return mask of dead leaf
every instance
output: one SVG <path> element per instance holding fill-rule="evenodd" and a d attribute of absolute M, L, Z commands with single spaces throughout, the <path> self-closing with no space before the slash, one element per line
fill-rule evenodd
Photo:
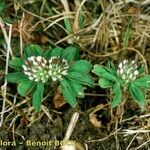
<path fill-rule="evenodd" d="M 54 100 L 53 98 L 54 106 L 55 108 L 59 108 L 63 106 L 65 103 L 66 105 L 66 103 L 58 87 L 56 91 L 55 90 Z"/>

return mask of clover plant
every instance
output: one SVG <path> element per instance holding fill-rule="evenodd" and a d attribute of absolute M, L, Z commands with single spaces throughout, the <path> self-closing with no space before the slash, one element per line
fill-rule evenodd
<path fill-rule="evenodd" d="M 77 103 L 77 98 L 83 98 L 84 96 L 84 90 L 85 86 L 90 86 L 91 88 L 94 84 L 92 79 L 89 74 L 90 70 L 92 69 L 92 65 L 89 61 L 83 60 L 78 60 L 78 51 L 75 47 L 71 46 L 70 46 L 65 49 L 58 47 L 55 48 L 51 50 L 49 50 L 44 53 L 40 46 L 36 45 L 30 45 L 25 48 L 24 55 L 20 58 L 14 58 L 9 62 L 9 66 L 15 69 L 16 71 L 7 75 L 6 78 L 8 82 L 16 83 L 18 84 L 17 89 L 18 93 L 22 96 L 27 96 L 25 95 L 30 94 L 32 97 L 32 104 L 37 112 L 38 110 L 39 112 L 42 100 L 42 99 L 44 92 L 44 88 L 48 87 L 49 84 L 50 86 L 54 83 L 57 83 L 58 87 L 62 93 L 63 96 L 66 101 L 73 107 L 75 107 Z"/>
<path fill-rule="evenodd" d="M 123 60 L 123 61 L 119 63 L 118 67 L 116 67 L 113 63 L 109 63 L 107 67 L 106 67 L 102 65 L 94 65 L 94 69 L 91 71 L 95 74 L 100 77 L 99 82 L 99 86 L 102 88 L 112 88 L 113 94 L 114 94 L 114 98 L 112 102 L 112 107 L 114 107 L 118 106 L 121 102 L 123 94 L 125 94 L 127 90 L 130 93 L 133 98 L 135 102 L 142 106 L 143 105 L 144 105 L 146 101 L 145 90 L 150 88 L 150 75 L 146 75 L 142 76 L 143 71 L 144 73 L 143 67 L 138 67 L 135 61 Z"/>

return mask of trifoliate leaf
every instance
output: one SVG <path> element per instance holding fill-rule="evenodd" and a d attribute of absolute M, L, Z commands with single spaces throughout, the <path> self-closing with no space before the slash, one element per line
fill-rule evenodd
<path fill-rule="evenodd" d="M 24 62 L 22 58 L 15 58 L 9 61 L 9 66 L 16 69 L 22 69 L 22 64 L 23 66 Z"/>
<path fill-rule="evenodd" d="M 108 71 L 104 66 L 100 65 L 94 65 L 94 69 L 92 71 L 93 73 L 100 77 L 105 78 L 111 81 L 116 82 L 118 81 L 117 77 Z"/>
<path fill-rule="evenodd" d="M 84 93 L 84 87 L 80 84 L 73 82 L 72 82 L 68 80 L 68 82 L 70 85 L 74 92 L 76 97 L 80 98 L 84 98 L 85 94 Z"/>
<path fill-rule="evenodd" d="M 113 87 L 113 93 L 115 94 L 114 97 L 113 101 L 112 102 L 112 107 L 114 107 L 118 106 L 121 102 L 122 94 L 121 87 L 119 82 L 116 82 Z"/>
<path fill-rule="evenodd" d="M 136 84 L 132 83 L 131 85 L 130 83 L 129 90 L 131 95 L 135 101 L 136 102 L 140 105 L 144 105 L 146 101 L 145 95 L 144 91 L 141 90 L 141 88 L 139 88 Z"/>
<path fill-rule="evenodd" d="M 21 80 L 28 79 L 27 76 L 19 72 L 14 72 L 16 73 L 10 73 L 7 75 L 6 76 L 7 81 L 13 83 L 17 83 L 21 81 Z"/>
<path fill-rule="evenodd" d="M 99 86 L 102 88 L 109 88 L 113 86 L 114 84 L 114 83 L 104 78 L 101 78 L 99 81 Z"/>
<path fill-rule="evenodd" d="M 60 81 L 60 89 L 63 95 L 63 96 L 65 99 L 71 106 L 73 109 L 77 104 L 77 103 L 76 99 L 75 94 L 69 83 L 68 84 L 67 80 L 63 79 L 65 80 Z"/>
<path fill-rule="evenodd" d="M 32 45 L 30 45 L 25 48 L 25 55 L 26 57 L 37 56 L 42 56 L 43 54 L 43 52 L 40 46 L 36 44 Z"/>
<path fill-rule="evenodd" d="M 69 73 L 66 77 L 70 80 L 77 83 L 84 85 L 86 85 L 92 87 L 94 86 L 94 81 L 93 80 L 89 75 L 85 74 L 72 71 L 73 72 L 69 72 Z"/>
<path fill-rule="evenodd" d="M 85 60 L 78 60 L 80 61 L 76 61 L 69 69 L 69 71 L 73 71 L 81 73 L 79 72 L 84 73 L 85 73 L 85 74 L 90 72 L 91 68 L 92 70 L 92 65 L 89 61 Z"/>
<path fill-rule="evenodd" d="M 38 83 L 36 90 L 33 94 L 32 103 L 36 111 L 38 112 L 40 109 L 42 101 L 44 90 L 44 84 L 42 83 Z"/>
<path fill-rule="evenodd" d="M 66 48 L 63 52 L 61 58 L 63 58 L 69 62 L 73 61 L 78 59 L 79 53 L 77 49 L 73 46 L 70 46 Z"/>
<path fill-rule="evenodd" d="M 23 80 L 21 80 L 18 85 L 17 89 L 18 93 L 22 96 L 26 96 L 33 88 L 35 84 L 29 80 L 27 79 Z"/>

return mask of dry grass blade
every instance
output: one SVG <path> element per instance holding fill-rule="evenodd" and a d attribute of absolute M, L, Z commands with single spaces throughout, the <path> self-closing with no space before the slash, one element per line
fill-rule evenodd
<path fill-rule="evenodd" d="M 11 24 L 7 24 L 9 27 L 9 32 L 7 36 L 7 34 L 4 23 L 1 17 L 0 20 L 0 25 L 5 39 L 6 45 L 7 43 L 7 47 L 6 52 L 7 50 L 6 58 L 5 73 L 6 76 L 8 73 L 8 63 L 10 55 L 10 52 L 12 55 L 11 44 L 11 40 L 12 26 Z M 2 93 L 3 97 L 3 103 L 1 116 L 0 127 L 3 125 L 3 121 L 5 108 L 6 98 L 7 92 L 6 94 L 7 90 L 7 80 L 5 79 L 4 85 L 2 87 L 3 95 Z"/>

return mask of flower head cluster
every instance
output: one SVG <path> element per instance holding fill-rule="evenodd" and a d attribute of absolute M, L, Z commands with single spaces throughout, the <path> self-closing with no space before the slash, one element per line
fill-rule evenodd
<path fill-rule="evenodd" d="M 49 77 L 50 75 L 53 81 L 60 80 L 63 78 L 61 77 L 67 75 L 68 70 L 69 66 L 67 61 L 64 59 L 62 60 L 55 56 L 53 58 L 52 56 L 50 60 L 49 61 L 49 67 L 48 65 L 49 71 L 48 70 Z"/>
<path fill-rule="evenodd" d="M 122 62 L 120 62 L 118 66 L 117 73 L 125 82 L 126 83 L 128 83 L 136 79 L 139 74 L 138 67 L 134 60 L 130 62 L 131 61 L 125 60 Z"/>
<path fill-rule="evenodd" d="M 24 74 L 28 76 L 29 79 L 34 81 L 36 82 L 40 82 L 44 83 L 47 82 L 48 78 L 49 78 L 47 66 L 47 60 L 44 58 L 40 56 L 36 57 L 34 56 L 29 57 L 27 60 L 26 60 L 24 65 L 23 66 Z"/>
<path fill-rule="evenodd" d="M 30 56 L 25 62 L 23 66 L 24 74 L 28 76 L 29 79 L 35 82 L 40 82 L 45 83 L 50 79 L 54 80 L 53 81 L 60 80 L 63 78 L 61 77 L 67 75 L 67 74 L 69 66 L 67 61 L 64 59 L 62 60 L 57 57 L 51 57 L 48 62 L 44 57 L 40 56 Z"/>

